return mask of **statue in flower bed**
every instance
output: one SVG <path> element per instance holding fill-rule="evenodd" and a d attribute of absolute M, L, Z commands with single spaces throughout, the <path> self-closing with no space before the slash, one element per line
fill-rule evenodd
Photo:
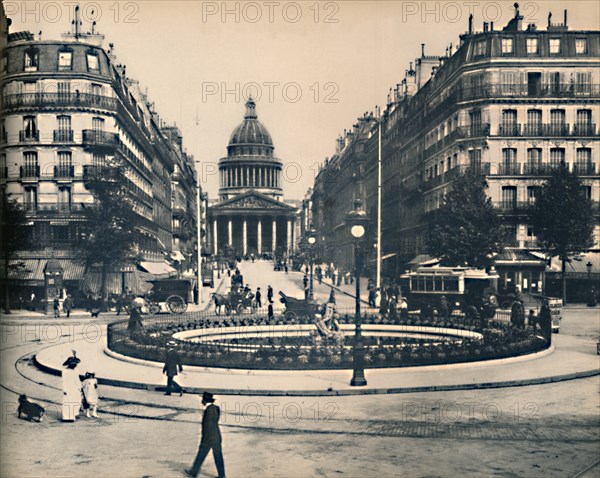
<path fill-rule="evenodd" d="M 334 340 L 339 341 L 343 340 L 344 335 L 340 328 L 335 304 L 333 302 L 329 302 L 323 306 L 319 313 L 315 313 L 313 322 L 316 327 L 317 333 L 320 338 L 334 339 Z"/>

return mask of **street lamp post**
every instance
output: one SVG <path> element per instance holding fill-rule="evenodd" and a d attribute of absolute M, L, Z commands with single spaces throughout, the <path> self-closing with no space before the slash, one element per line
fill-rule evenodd
<path fill-rule="evenodd" d="M 592 283 L 591 282 L 591 274 L 593 265 L 590 260 L 588 262 L 586 265 L 587 272 L 588 278 L 588 282 Z"/>
<path fill-rule="evenodd" d="M 354 210 L 349 213 L 345 219 L 354 243 L 355 280 L 356 284 L 355 299 L 355 333 L 353 353 L 353 375 L 350 384 L 352 386 L 366 386 L 367 383 L 364 372 L 364 345 L 362 340 L 362 336 L 360 302 L 360 274 L 362 266 L 362 256 L 360 250 L 360 240 L 364 237 L 366 230 L 366 224 L 368 220 L 367 214 L 361 208 L 361 202 L 358 198 L 354 204 Z"/>
<path fill-rule="evenodd" d="M 310 263 L 310 282 L 309 297 L 308 295 L 309 300 L 314 300 L 313 283 L 314 254 L 314 248 L 316 241 L 316 232 L 314 228 L 311 223 L 310 229 L 307 232 L 307 241 L 309 245 Z"/>

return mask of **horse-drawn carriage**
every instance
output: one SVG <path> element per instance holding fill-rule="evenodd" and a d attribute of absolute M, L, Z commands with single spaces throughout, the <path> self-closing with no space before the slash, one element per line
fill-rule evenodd
<path fill-rule="evenodd" d="M 192 286 L 191 281 L 186 279 L 164 279 L 148 281 L 153 284 L 153 288 L 147 296 L 146 300 L 149 304 L 148 309 L 151 314 L 157 314 L 161 309 L 161 303 L 164 303 L 167 311 L 173 314 L 183 314 L 187 309 L 188 299 Z"/>
<path fill-rule="evenodd" d="M 233 287 L 227 294 L 221 294 L 213 293 L 212 296 L 215 306 L 215 311 L 216 315 L 220 315 L 224 311 L 226 315 L 230 315 L 233 310 L 239 315 L 247 309 L 255 310 L 257 306 L 253 293 L 249 290 L 243 287 Z"/>
<path fill-rule="evenodd" d="M 310 300 L 303 300 L 290 297 L 281 291 L 279 291 L 280 298 L 280 302 L 285 305 L 285 310 L 284 315 L 287 319 L 305 316 L 313 317 L 315 313 L 319 312 L 321 306 L 317 302 Z"/>

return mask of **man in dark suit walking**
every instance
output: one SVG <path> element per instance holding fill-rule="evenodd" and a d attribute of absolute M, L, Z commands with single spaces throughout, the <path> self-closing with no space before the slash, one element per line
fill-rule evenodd
<path fill-rule="evenodd" d="M 166 373 L 168 378 L 167 383 L 166 391 L 165 395 L 171 395 L 172 390 L 179 391 L 181 397 L 184 391 L 184 390 L 175 380 L 175 376 L 184 370 L 181 363 L 181 359 L 178 352 L 176 351 L 175 347 L 177 343 L 173 341 L 169 341 L 167 345 L 169 346 L 166 357 L 163 369 L 163 373 Z"/>
<path fill-rule="evenodd" d="M 202 398 L 202 404 L 206 406 L 204 410 L 202 422 L 202 433 L 200 445 L 198 451 L 191 469 L 185 469 L 186 476 L 197 477 L 204 460 L 212 448 L 214 458 L 218 473 L 218 478 L 225 478 L 225 471 L 221 443 L 221 436 L 218 423 L 220 415 L 220 408 L 214 404 L 214 398 L 212 394 L 208 392 L 204 392 Z"/>

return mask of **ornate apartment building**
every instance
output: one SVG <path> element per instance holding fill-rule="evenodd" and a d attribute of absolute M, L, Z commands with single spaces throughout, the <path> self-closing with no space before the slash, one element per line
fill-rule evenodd
<path fill-rule="evenodd" d="M 385 110 L 379 117 L 370 117 L 370 131 L 364 159 L 345 159 L 358 176 L 364 168 L 363 195 L 371 221 L 370 240 L 376 242 L 378 127 L 382 127 L 382 241 L 385 271 L 394 276 L 423 258 L 426 232 L 454 178 L 471 168 L 486 177 L 489 196 L 502 216 L 510 237 L 510 247 L 497 262 L 499 269 L 502 262 L 514 264 L 516 268 L 504 272 L 502 280 L 519 284 L 524 290 L 535 292 L 540 286 L 539 272 L 544 269 L 545 261 L 529 253 L 537 249 L 536 239 L 526 213 L 552 168 L 563 162 L 580 176 L 596 210 L 600 214 L 600 137 L 597 125 L 600 99 L 600 31 L 569 31 L 566 14 L 562 24 L 549 23 L 544 31 L 533 25 L 524 26 L 518 9 L 513 19 L 501 30 L 494 30 L 492 25 L 484 24 L 483 31 L 474 32 L 471 18 L 468 29 L 455 52 L 451 44 L 442 57 L 425 56 L 423 49 L 420 59 L 406 71 L 404 79 L 390 92 Z M 343 165 L 330 161 L 325 164 L 314 185 L 313 204 L 327 207 L 324 212 L 313 211 L 317 222 L 323 228 L 319 215 L 328 216 L 327 203 L 345 195 L 322 186 L 325 178 Z M 355 147 L 356 136 L 351 132 L 345 147 L 338 155 L 345 158 Z M 538 263 L 524 272 L 518 262 Z M 346 211 L 352 208 L 349 192 L 342 209 Z M 596 248 L 600 242 L 600 226 L 595 226 Z M 351 184 L 339 180 L 339 187 L 353 189 Z M 330 241 L 330 248 L 335 249 L 342 244 Z"/>
<path fill-rule="evenodd" d="M 0 139 L 3 148 L 0 157 L 0 187 L 5 194 L 21 203 L 30 217 L 34 249 L 23 253 L 27 271 L 14 278 L 28 285 L 39 285 L 44 265 L 49 257 L 58 258 L 65 271 L 65 280 L 79 281 L 83 276 L 82 266 L 74 260 L 73 242 L 79 237 L 84 205 L 93 203 L 93 198 L 86 186 L 86 181 L 100 171 L 108 158 L 118 157 L 125 168 L 128 187 L 135 197 L 136 226 L 143 234 L 140 251 L 152 274 L 170 274 L 175 270 L 164 260 L 174 251 L 189 247 L 189 229 L 195 230 L 195 173 L 189 157 L 182 151 L 180 133 L 164 126 L 144 92 L 140 91 L 138 82 L 127 77 L 125 66 L 117 65 L 113 45 L 106 51 L 102 46 L 104 36 L 97 33 L 82 33 L 77 25 L 59 41 L 36 39 L 27 31 L 8 34 L 1 56 L 1 89 L 2 97 Z M 181 210 L 190 217 L 182 230 L 183 222 L 173 223 L 172 209 Z M 120 292 L 125 280 L 114 279 L 109 287 Z M 98 287 L 90 283 L 91 291 Z"/>

